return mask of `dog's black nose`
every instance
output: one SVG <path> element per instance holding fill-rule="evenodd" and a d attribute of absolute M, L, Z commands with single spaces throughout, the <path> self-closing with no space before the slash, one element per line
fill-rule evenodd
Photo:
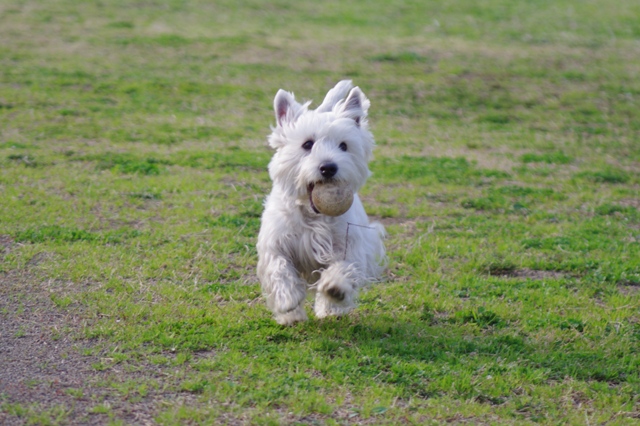
<path fill-rule="evenodd" d="M 320 171 L 321 175 L 325 178 L 332 178 L 336 174 L 338 170 L 338 166 L 335 163 L 331 162 L 327 162 L 329 163 L 324 163 L 320 165 Z"/>

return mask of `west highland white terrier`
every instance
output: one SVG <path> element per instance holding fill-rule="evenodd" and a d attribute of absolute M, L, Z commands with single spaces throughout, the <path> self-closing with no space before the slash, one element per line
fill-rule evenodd
<path fill-rule="evenodd" d="M 269 165 L 269 173 L 274 186 L 266 200 L 257 245 L 259 258 L 257 271 L 266 301 L 278 323 L 288 325 L 308 319 L 303 305 L 308 292 L 315 294 L 314 311 L 317 318 L 347 314 L 355 307 L 358 290 L 368 283 L 378 280 L 384 268 L 385 252 L 383 243 L 384 229 L 380 223 L 370 223 L 357 193 L 370 174 L 367 163 L 371 160 L 374 140 L 368 129 L 367 114 L 370 102 L 358 87 L 353 88 L 350 80 L 340 82 L 328 92 L 322 104 L 315 111 L 308 108 L 310 102 L 299 104 L 292 93 L 279 89 L 274 100 L 276 125 L 268 139 L 269 145 L 276 151 Z M 354 193 L 352 206 L 344 214 L 337 216 L 322 214 L 314 204 L 312 195 L 314 188 L 328 184 L 341 184 Z"/>

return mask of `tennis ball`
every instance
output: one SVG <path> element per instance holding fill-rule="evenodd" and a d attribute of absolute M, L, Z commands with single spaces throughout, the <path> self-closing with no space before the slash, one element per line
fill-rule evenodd
<path fill-rule="evenodd" d="M 339 216 L 347 212 L 353 203 L 354 195 L 348 184 L 340 182 L 326 182 L 328 183 L 319 182 L 314 185 L 311 195 L 312 202 L 315 207 L 320 213 L 331 216 Z"/>

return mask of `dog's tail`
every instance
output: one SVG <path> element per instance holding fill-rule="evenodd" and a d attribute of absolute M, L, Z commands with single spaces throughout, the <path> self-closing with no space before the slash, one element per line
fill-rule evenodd
<path fill-rule="evenodd" d="M 316 110 L 318 112 L 327 112 L 331 111 L 336 104 L 346 96 L 353 85 L 351 80 L 342 80 L 335 85 L 335 87 L 330 90 L 325 97 L 324 101 L 322 103 Z"/>

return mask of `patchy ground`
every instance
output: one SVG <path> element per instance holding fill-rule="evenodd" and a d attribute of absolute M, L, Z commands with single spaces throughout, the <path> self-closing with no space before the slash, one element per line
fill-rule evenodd
<path fill-rule="evenodd" d="M 4 425 L 18 425 L 35 422 L 80 425 L 104 424 L 115 418 L 127 424 L 154 424 L 153 418 L 162 406 L 179 405 L 193 398 L 188 394 L 151 388 L 141 396 L 137 393 L 128 394 L 121 386 L 131 381 L 161 380 L 166 386 L 173 382 L 171 369 L 140 361 L 136 367 L 123 365 L 101 371 L 98 366 L 105 359 L 91 354 L 92 341 L 77 338 L 81 333 L 81 327 L 88 319 L 76 309 L 62 309 L 55 306 L 51 299 L 53 291 L 49 282 L 43 282 L 32 276 L 14 273 L 0 274 L 0 384 L 0 401 L 5 407 L 0 413 L 0 422 Z"/>
<path fill-rule="evenodd" d="M 4 0 L 0 5 L 0 266 L 0 424 L 306 424 L 334 426 L 338 424 L 636 424 L 640 413 L 640 69 L 640 11 L 637 0 L 574 2 L 451 1 L 255 2 L 180 0 L 81 2 L 69 0 Z M 284 329 L 272 320 L 257 283 L 255 242 L 265 197 L 271 187 L 267 170 L 272 153 L 265 140 L 273 120 L 273 96 L 281 87 L 316 105 L 335 82 L 349 77 L 370 99 L 369 121 L 377 143 L 369 181 L 359 194 L 369 214 L 386 225 L 389 262 L 387 281 L 362 293 L 357 310 L 341 319 L 315 320 Z"/>
<path fill-rule="evenodd" d="M 79 319 L 76 315 L 65 315 L 51 302 L 51 294 L 46 287 L 46 283 L 38 283 L 33 276 L 12 273 L 0 275 L 0 307 L 2 327 L 0 331 L 0 386 L 3 403 L 19 403 L 22 409 L 53 412 L 58 411 L 63 418 L 68 407 L 75 406 L 86 415 L 95 404 L 91 399 L 92 395 L 85 395 L 91 382 L 101 378 L 90 365 L 97 360 L 81 355 L 82 349 L 72 337 L 72 332 L 77 328 Z M 11 410 L 7 410 L 0 414 L 1 421 L 11 424 L 22 424 Z M 86 422 L 88 418 L 83 418 L 79 423 Z M 94 423 L 101 423 L 96 418 Z"/>

